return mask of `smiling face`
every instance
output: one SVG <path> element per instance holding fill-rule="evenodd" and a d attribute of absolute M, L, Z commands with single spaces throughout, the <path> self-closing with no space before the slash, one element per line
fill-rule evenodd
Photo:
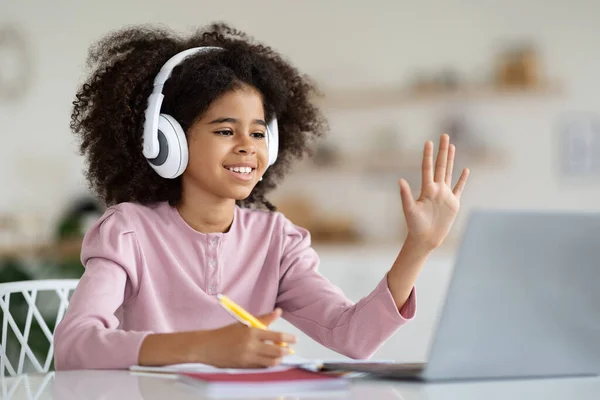
<path fill-rule="evenodd" d="M 247 198 L 267 167 L 268 157 L 266 142 L 266 127 L 262 97 L 254 88 L 245 86 L 225 93 L 214 101 L 202 116 L 188 130 L 189 163 L 182 177 L 183 193 L 200 195 L 224 199 L 241 200 Z"/>

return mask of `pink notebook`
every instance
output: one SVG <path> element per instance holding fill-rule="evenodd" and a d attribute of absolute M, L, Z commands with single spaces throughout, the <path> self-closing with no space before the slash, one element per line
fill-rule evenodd
<path fill-rule="evenodd" d="M 341 377 L 294 368 L 290 368 L 282 371 L 241 373 L 182 373 L 178 375 L 180 381 L 202 390 L 207 396 L 216 397 L 226 397 L 243 395 L 247 396 L 254 395 L 279 395 L 311 391 L 344 390 L 349 387 L 349 381 Z"/>

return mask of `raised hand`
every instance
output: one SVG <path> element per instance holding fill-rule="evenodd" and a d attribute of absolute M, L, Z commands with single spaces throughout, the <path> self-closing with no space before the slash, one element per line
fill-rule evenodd
<path fill-rule="evenodd" d="M 422 185 L 420 195 L 416 201 L 411 192 L 408 182 L 401 178 L 399 183 L 404 214 L 406 219 L 408 231 L 407 240 L 433 250 L 442 244 L 453 224 L 460 207 L 460 198 L 469 176 L 469 171 L 466 167 L 462 172 L 454 188 L 452 188 L 452 176 L 455 153 L 455 146 L 451 144 L 448 134 L 442 134 L 434 168 L 433 157 L 433 144 L 430 140 L 425 143 L 422 165 Z"/>

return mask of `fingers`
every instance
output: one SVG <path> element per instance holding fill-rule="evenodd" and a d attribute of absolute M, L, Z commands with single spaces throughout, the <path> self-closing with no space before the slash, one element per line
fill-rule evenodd
<path fill-rule="evenodd" d="M 257 329 L 256 335 L 260 340 L 265 341 L 269 341 L 275 343 L 283 343 L 294 344 L 297 342 L 297 338 L 293 335 L 285 333 L 267 330 Z"/>
<path fill-rule="evenodd" d="M 403 208 L 405 211 L 409 209 L 414 206 L 415 201 L 413 196 L 409 185 L 407 181 L 403 179 L 400 179 L 398 183 L 399 183 L 401 195 L 402 204 Z"/>
<path fill-rule="evenodd" d="M 430 141 L 426 141 L 424 148 L 422 164 L 422 187 L 425 187 L 430 184 L 433 180 L 433 143 Z"/>
<path fill-rule="evenodd" d="M 258 355 L 265 357 L 274 358 L 280 358 L 289 355 L 290 351 L 289 347 L 285 347 L 268 343 L 262 342 L 257 346 L 257 351 Z"/>
<path fill-rule="evenodd" d="M 256 328 L 250 328 L 244 327 L 245 329 L 239 331 L 240 334 L 238 342 L 239 346 L 233 346 L 229 345 L 228 348 L 235 353 L 232 357 L 233 363 L 229 362 L 225 364 L 235 367 L 250 368 L 258 368 L 275 366 L 281 363 L 283 357 L 293 353 L 293 351 L 288 345 L 297 342 L 295 335 Z M 221 352 L 226 351 L 223 348 Z"/>
<path fill-rule="evenodd" d="M 465 186 L 469 175 L 470 174 L 470 170 L 466 168 L 462 171 L 462 172 L 460 177 L 458 181 L 453 190 L 453 192 L 457 198 L 461 198 L 460 197 Z"/>
<path fill-rule="evenodd" d="M 451 186 L 452 180 L 453 169 L 455 153 L 455 146 L 452 144 L 449 145 L 448 152 L 446 170 L 445 183 L 449 186 Z"/>
<path fill-rule="evenodd" d="M 261 358 L 267 362 L 266 366 L 273 366 L 279 364 L 282 357 L 291 354 L 293 354 L 291 350 L 287 345 L 296 343 L 296 339 L 294 335 L 278 332 L 269 331 L 258 329 L 255 331 L 258 342 L 255 347 L 255 351 L 258 357 Z"/>
<path fill-rule="evenodd" d="M 443 182 L 446 178 L 447 164 L 448 158 L 449 140 L 449 136 L 446 134 L 442 134 L 440 138 L 438 153 L 436 160 L 434 179 L 435 182 Z"/>
<path fill-rule="evenodd" d="M 281 316 L 282 311 L 280 308 L 276 308 L 275 310 L 267 314 L 257 317 L 257 319 L 267 326 L 271 324 Z"/>
<path fill-rule="evenodd" d="M 273 367 L 278 365 L 281 363 L 283 356 L 270 355 L 259 353 L 255 347 L 254 351 L 249 352 L 245 354 L 242 358 L 239 363 L 228 365 L 226 367 L 241 368 L 256 368 Z"/>

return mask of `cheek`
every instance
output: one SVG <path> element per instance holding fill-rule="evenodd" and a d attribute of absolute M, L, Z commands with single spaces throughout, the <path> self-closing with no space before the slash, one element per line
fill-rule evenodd
<path fill-rule="evenodd" d="M 258 147 L 258 157 L 260 158 L 261 164 L 265 167 L 267 166 L 268 162 L 268 149 L 266 143 L 266 141 L 262 141 L 260 145 Z"/>
<path fill-rule="evenodd" d="M 257 149 L 257 163 L 259 168 L 257 171 L 260 175 L 264 174 L 268 166 L 268 152 L 266 146 L 264 146 Z"/>
<path fill-rule="evenodd" d="M 202 146 L 194 145 L 189 148 L 189 157 L 188 164 L 193 166 L 194 165 L 201 165 L 205 164 L 209 161 L 211 154 L 202 150 Z"/>
<path fill-rule="evenodd" d="M 189 156 L 188 165 L 200 165 L 207 166 L 220 164 L 225 154 L 227 153 L 228 149 L 218 142 L 206 140 L 207 141 L 196 141 L 191 144 L 189 148 Z"/>

